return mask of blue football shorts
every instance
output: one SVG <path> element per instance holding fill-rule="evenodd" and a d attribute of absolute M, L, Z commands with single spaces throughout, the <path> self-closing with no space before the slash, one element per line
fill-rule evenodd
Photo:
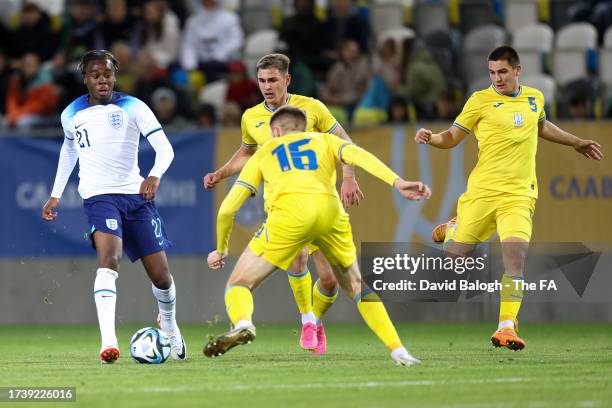
<path fill-rule="evenodd" d="M 172 244 L 168 238 L 164 224 L 153 201 L 147 201 L 139 194 L 104 194 L 94 196 L 84 200 L 84 207 L 90 227 L 90 237 L 95 250 L 95 243 L 93 239 L 94 232 L 99 231 L 114 235 L 122 239 L 124 251 L 129 258 L 133 262 L 143 257 L 169 248 Z"/>

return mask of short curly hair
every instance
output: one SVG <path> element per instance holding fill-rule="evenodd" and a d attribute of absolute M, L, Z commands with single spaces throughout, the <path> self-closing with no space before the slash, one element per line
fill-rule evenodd
<path fill-rule="evenodd" d="M 119 63 L 116 59 L 112 53 L 106 50 L 101 49 L 99 50 L 91 50 L 85 53 L 81 58 L 79 63 L 78 68 L 82 75 L 84 76 L 88 63 L 95 60 L 103 60 L 110 61 L 112 65 L 113 69 L 115 73 L 119 71 Z"/>

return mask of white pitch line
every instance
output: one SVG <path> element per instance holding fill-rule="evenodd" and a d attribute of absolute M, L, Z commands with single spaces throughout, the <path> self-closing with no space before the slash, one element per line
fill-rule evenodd
<path fill-rule="evenodd" d="M 268 384 L 242 384 L 220 385 L 210 385 L 167 387 L 154 387 L 122 388 L 120 392 L 125 393 L 172 393 L 202 391 L 228 391 L 281 390 L 315 389 L 340 388 L 344 389 L 363 388 L 401 387 L 414 386 L 431 386 L 465 384 L 477 384 L 510 383 L 529 382 L 537 379 L 531 378 L 509 377 L 505 378 L 474 380 L 414 380 L 392 381 L 374 381 L 343 383 L 333 383 L 335 382 L 324 383 Z M 77 395 L 96 394 L 106 393 L 108 391 L 102 390 L 89 390 L 77 391 Z"/>

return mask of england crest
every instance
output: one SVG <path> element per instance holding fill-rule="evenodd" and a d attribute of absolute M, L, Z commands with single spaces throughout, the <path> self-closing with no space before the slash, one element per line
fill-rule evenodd
<path fill-rule="evenodd" d="M 108 119 L 109 123 L 114 129 L 118 129 L 122 127 L 123 123 L 123 115 L 121 111 L 116 111 L 108 114 Z"/>
<path fill-rule="evenodd" d="M 113 231 L 118 229 L 118 223 L 116 219 L 106 219 L 106 225 L 110 230 L 114 230 Z"/>

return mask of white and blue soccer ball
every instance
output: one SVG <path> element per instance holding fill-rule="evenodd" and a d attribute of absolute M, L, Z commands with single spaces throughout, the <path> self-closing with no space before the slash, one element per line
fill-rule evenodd
<path fill-rule="evenodd" d="M 171 348 L 166 333 L 157 328 L 147 327 L 139 330 L 134 334 L 130 342 L 130 351 L 131 355 L 136 362 L 143 364 L 160 364 L 165 362 L 171 354 Z"/>

